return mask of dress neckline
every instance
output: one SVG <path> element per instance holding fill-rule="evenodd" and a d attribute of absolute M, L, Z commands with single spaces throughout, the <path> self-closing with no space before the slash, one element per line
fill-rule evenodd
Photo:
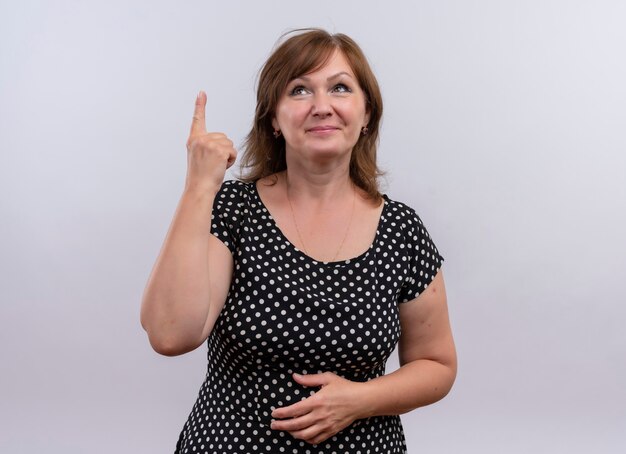
<path fill-rule="evenodd" d="M 251 182 L 253 194 L 260 207 L 267 216 L 273 227 L 278 233 L 283 243 L 296 253 L 307 260 L 317 265 L 327 266 L 332 267 L 345 265 L 359 261 L 366 257 L 377 244 L 380 234 L 382 226 L 386 218 L 386 214 L 389 204 L 389 199 L 386 194 L 382 194 L 383 200 L 383 208 L 380 213 L 374 238 L 371 244 L 363 252 L 356 256 L 351 258 L 336 261 L 326 262 L 318 260 L 306 254 L 292 243 L 283 232 L 260 196 L 257 185 L 258 180 Z"/>

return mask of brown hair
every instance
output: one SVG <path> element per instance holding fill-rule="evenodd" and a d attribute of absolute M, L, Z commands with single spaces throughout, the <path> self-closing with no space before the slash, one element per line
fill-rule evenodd
<path fill-rule="evenodd" d="M 263 66 L 258 80 L 256 112 L 252 128 L 244 143 L 244 151 L 241 162 L 241 180 L 251 182 L 286 169 L 285 142 L 283 137 L 274 138 L 272 120 L 275 115 L 277 105 L 286 87 L 291 80 L 312 72 L 324 66 L 336 49 L 340 50 L 348 61 L 366 98 L 367 109 L 370 115 L 367 134 L 360 136 L 351 154 L 350 177 L 353 183 L 366 192 L 371 199 L 377 202 L 381 199 L 377 178 L 383 173 L 378 169 L 376 158 L 379 130 L 383 107 L 381 93 L 376 79 L 363 52 L 351 38 L 343 34 L 332 34 L 320 29 L 302 29 L 289 32 L 284 36 L 295 33 L 276 48 Z"/>

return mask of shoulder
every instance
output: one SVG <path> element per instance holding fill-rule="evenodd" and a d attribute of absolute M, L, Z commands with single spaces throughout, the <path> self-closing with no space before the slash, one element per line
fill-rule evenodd
<path fill-rule="evenodd" d="M 387 205 L 387 214 L 391 219 L 401 230 L 411 231 L 424 226 L 421 219 L 414 208 L 402 202 L 390 199 L 387 195 L 383 195 L 383 196 Z"/>
<path fill-rule="evenodd" d="M 254 189 L 254 182 L 247 183 L 239 180 L 225 180 L 222 184 L 216 196 L 216 201 L 219 203 L 225 203 L 229 205 L 237 201 L 240 201 L 250 195 Z"/>
<path fill-rule="evenodd" d="M 418 249 L 425 253 L 427 249 L 437 255 L 439 254 L 437 249 L 429 232 L 424 223 L 414 208 L 402 202 L 391 200 L 385 195 L 384 197 L 387 204 L 387 223 L 389 232 L 394 232 L 395 236 L 402 238 L 405 246 L 411 249 Z"/>
<path fill-rule="evenodd" d="M 229 248 L 233 245 L 237 245 L 241 229 L 244 225 L 250 211 L 252 191 L 254 190 L 254 183 L 248 183 L 237 180 L 228 180 L 223 182 L 214 200 L 211 218 L 212 220 L 212 233 L 226 243 Z"/>
<path fill-rule="evenodd" d="M 249 183 L 238 180 L 225 180 L 222 184 L 218 193 L 232 194 L 236 193 L 249 192 L 253 189 L 254 182 Z"/>
<path fill-rule="evenodd" d="M 248 183 L 237 180 L 228 180 L 223 182 L 214 200 L 213 211 L 213 215 L 224 216 L 231 218 L 238 218 L 245 212 L 247 207 L 250 203 L 254 189 L 254 182 Z"/>

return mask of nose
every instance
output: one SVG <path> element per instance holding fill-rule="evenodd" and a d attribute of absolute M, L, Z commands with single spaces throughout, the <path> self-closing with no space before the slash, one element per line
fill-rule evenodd
<path fill-rule="evenodd" d="M 330 97 L 324 93 L 317 93 L 313 98 L 313 104 L 311 110 L 311 115 L 321 118 L 326 118 L 332 115 L 333 111 Z"/>

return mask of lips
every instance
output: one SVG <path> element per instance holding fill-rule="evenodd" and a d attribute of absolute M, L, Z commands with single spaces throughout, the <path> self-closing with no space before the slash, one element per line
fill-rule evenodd
<path fill-rule="evenodd" d="M 334 126 L 328 125 L 322 125 L 320 126 L 316 126 L 308 129 L 307 131 L 310 132 L 325 132 L 337 130 L 340 128 Z"/>

